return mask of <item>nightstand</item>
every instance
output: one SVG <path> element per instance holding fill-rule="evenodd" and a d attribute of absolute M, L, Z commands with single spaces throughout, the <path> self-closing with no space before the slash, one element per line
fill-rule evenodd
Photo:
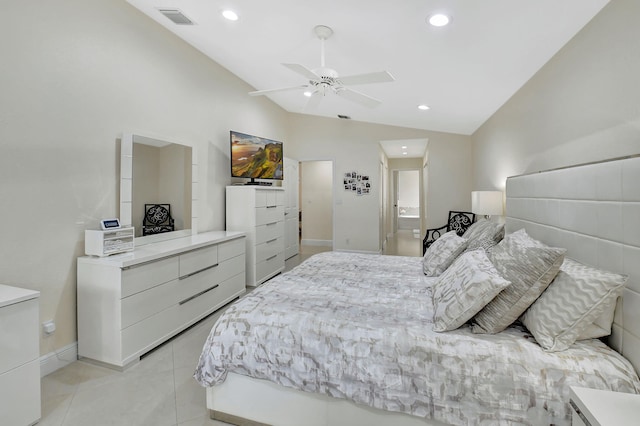
<path fill-rule="evenodd" d="M 572 426 L 615 426 L 638 425 L 640 421 L 640 395 L 578 387 L 570 387 L 570 404 L 572 408 Z"/>
<path fill-rule="evenodd" d="M 23 426 L 35 424 L 41 417 L 39 342 L 39 292 L 0 284 L 0 411 L 2 418 L 0 422 L 4 425 L 16 425 Z"/>

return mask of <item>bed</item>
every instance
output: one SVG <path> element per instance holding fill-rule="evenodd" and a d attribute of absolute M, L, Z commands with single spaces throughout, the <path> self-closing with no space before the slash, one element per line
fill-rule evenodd
<path fill-rule="evenodd" d="M 441 277 L 425 277 L 423 259 L 347 253 L 327 253 L 314 256 L 295 269 L 266 283 L 229 308 L 214 326 L 205 345 L 194 377 L 207 388 L 207 405 L 213 417 L 230 423 L 311 425 L 362 424 L 372 425 L 507 424 L 570 424 L 569 387 L 573 385 L 635 393 L 640 393 L 640 382 L 634 370 L 640 366 L 637 313 L 640 309 L 640 234 L 636 218 L 640 216 L 640 190 L 635 183 L 640 179 L 640 159 L 635 157 L 510 178 L 507 182 L 506 241 L 525 231 L 535 241 L 566 249 L 565 256 L 598 268 L 628 276 L 615 312 L 609 346 L 598 338 L 576 341 L 563 350 L 543 350 L 541 340 L 518 322 L 495 334 L 477 334 L 467 321 L 449 331 L 434 331 L 442 325 L 436 318 L 441 306 L 433 293 L 441 290 Z M 479 257 L 482 249 L 458 254 L 458 259 L 440 275 L 446 276 L 464 258 Z"/>

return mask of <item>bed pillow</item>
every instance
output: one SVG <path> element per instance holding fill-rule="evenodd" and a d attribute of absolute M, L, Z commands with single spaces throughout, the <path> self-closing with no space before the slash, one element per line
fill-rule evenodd
<path fill-rule="evenodd" d="M 426 251 L 423 260 L 423 271 L 425 275 L 433 277 L 438 276 L 444 272 L 453 262 L 467 247 L 467 240 L 457 235 L 455 230 L 446 233 L 434 241 Z"/>
<path fill-rule="evenodd" d="M 541 296 L 524 314 L 521 319 L 543 349 L 550 352 L 565 350 L 575 342 L 579 336 L 587 330 L 593 322 L 600 318 L 621 293 L 627 279 L 625 276 L 591 267 L 570 259 L 566 259 L 555 279 Z"/>
<path fill-rule="evenodd" d="M 472 332 L 477 333 L 497 333 L 504 330 L 521 316 L 529 307 L 545 290 L 557 274 L 564 259 L 566 249 L 550 247 L 534 240 L 530 241 L 522 240 L 519 235 L 509 234 L 498 244 L 491 249 L 488 255 L 500 275 L 512 283 L 501 292 L 476 315 Z"/>
<path fill-rule="evenodd" d="M 470 319 L 501 291 L 511 283 L 500 276 L 482 248 L 472 251 L 466 252 L 456 259 L 453 263 L 438 279 L 434 285 L 433 290 L 434 318 L 433 330 L 439 332 L 457 329 Z"/>
<path fill-rule="evenodd" d="M 482 218 L 470 226 L 463 235 L 463 238 L 468 239 L 467 251 L 471 251 L 479 248 L 483 248 L 487 249 L 502 239 L 504 235 L 504 224 L 499 224 Z"/>

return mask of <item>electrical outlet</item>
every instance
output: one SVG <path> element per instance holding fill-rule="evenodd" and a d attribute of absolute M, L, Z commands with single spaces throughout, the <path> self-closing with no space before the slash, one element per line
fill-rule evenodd
<path fill-rule="evenodd" d="M 52 320 L 47 321 L 43 322 L 42 327 L 43 325 L 43 331 L 45 335 L 50 335 L 54 333 L 56 329 L 55 322 Z"/>

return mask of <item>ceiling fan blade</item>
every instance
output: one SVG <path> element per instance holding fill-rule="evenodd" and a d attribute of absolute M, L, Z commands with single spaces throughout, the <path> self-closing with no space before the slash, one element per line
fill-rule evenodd
<path fill-rule="evenodd" d="M 336 94 L 346 99 L 360 104 L 369 108 L 373 108 L 381 104 L 381 101 L 357 91 L 347 88 L 342 88 L 338 90 L 337 89 Z"/>
<path fill-rule="evenodd" d="M 282 65 L 299 74 L 310 80 L 316 80 L 320 77 L 319 76 L 315 74 L 315 73 L 304 66 L 299 64 L 285 64 L 283 63 Z"/>
<path fill-rule="evenodd" d="M 303 89 L 309 87 L 306 85 L 301 85 L 299 86 L 287 87 L 283 88 L 271 89 L 256 91 L 249 92 L 249 95 L 254 96 L 267 95 L 273 93 L 288 91 L 297 90 Z"/>
<path fill-rule="evenodd" d="M 386 71 L 380 71 L 382 72 L 377 72 L 361 74 L 347 76 L 343 77 L 339 77 L 338 80 L 344 85 L 354 85 L 367 84 L 389 82 L 395 81 L 394 77 L 390 73 Z"/>
<path fill-rule="evenodd" d="M 303 110 L 308 111 L 315 110 L 318 106 L 323 96 L 319 91 L 315 91 L 307 101 L 304 107 L 303 106 Z"/>

